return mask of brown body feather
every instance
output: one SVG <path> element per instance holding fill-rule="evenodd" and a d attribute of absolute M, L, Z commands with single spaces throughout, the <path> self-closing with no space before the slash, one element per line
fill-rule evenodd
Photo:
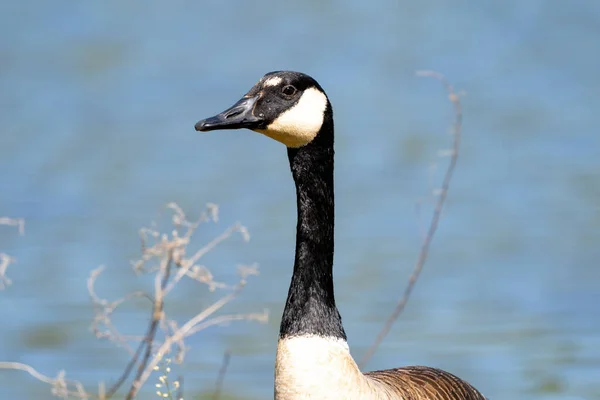
<path fill-rule="evenodd" d="M 387 388 L 397 396 L 400 395 L 403 400 L 485 400 L 486 398 L 476 389 L 472 385 L 450 373 L 439 369 L 421 366 L 410 366 L 400 368 L 368 372 L 363 375 L 378 382 Z"/>

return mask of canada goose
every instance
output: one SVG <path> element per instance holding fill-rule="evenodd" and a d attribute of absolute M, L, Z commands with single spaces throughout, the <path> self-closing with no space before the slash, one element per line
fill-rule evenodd
<path fill-rule="evenodd" d="M 313 78 L 302 73 L 287 71 L 275 71 L 267 74 L 241 99 L 231 107 L 216 116 L 199 121 L 194 127 L 198 131 L 247 128 L 265 135 L 286 145 L 292 174 L 296 187 L 298 217 L 294 269 L 280 328 L 275 371 L 275 400 L 319 399 L 373 400 L 377 399 L 400 400 L 438 399 L 483 400 L 484 396 L 468 383 L 445 371 L 429 367 L 415 366 L 361 373 L 350 353 L 340 315 L 335 304 L 332 272 L 334 247 L 334 127 L 332 107 L 323 89 Z"/>

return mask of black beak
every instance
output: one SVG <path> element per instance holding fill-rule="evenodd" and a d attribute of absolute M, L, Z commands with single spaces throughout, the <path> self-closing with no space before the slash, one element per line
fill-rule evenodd
<path fill-rule="evenodd" d="M 262 121 L 262 118 L 256 117 L 253 113 L 254 104 L 257 102 L 258 96 L 247 98 L 245 97 L 241 99 L 228 109 L 217 115 L 200 121 L 195 124 L 195 131 L 206 131 L 228 129 L 234 129 L 247 128 L 252 129 L 257 128 Z"/>

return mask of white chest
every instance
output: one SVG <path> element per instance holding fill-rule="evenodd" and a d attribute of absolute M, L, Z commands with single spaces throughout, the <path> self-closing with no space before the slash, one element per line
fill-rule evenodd
<path fill-rule="evenodd" d="M 371 382 L 362 374 L 350 354 L 347 343 L 340 339 L 323 337 L 312 335 L 284 339 L 279 341 L 277 352 L 275 372 L 275 400 L 333 400 L 344 399 L 348 400 L 385 399 L 390 398 L 383 393 L 378 393 Z"/>

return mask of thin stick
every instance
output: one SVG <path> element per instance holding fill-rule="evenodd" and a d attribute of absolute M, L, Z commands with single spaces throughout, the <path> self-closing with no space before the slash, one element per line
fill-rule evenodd
<path fill-rule="evenodd" d="M 138 367 L 138 370 L 135 378 L 126 397 L 126 400 L 130 400 L 134 398 L 142 385 L 141 379 L 152 356 L 152 345 L 155 338 L 159 323 L 163 316 L 164 296 L 164 290 L 167 285 L 170 275 L 173 253 L 171 249 L 170 249 L 164 263 L 162 278 L 161 274 L 157 274 L 155 281 L 155 289 L 156 297 L 153 309 L 152 317 L 145 340 L 146 344 L 146 350 L 143 358 Z"/>
<path fill-rule="evenodd" d="M 25 222 L 24 218 L 18 218 L 0 217 L 0 225 L 16 226 L 18 229 L 19 235 L 24 235 L 25 229 Z"/>
<path fill-rule="evenodd" d="M 227 314 L 211 318 L 210 317 L 238 295 L 245 285 L 247 277 L 258 274 L 256 266 L 240 266 L 238 272 L 241 278 L 237 285 L 233 287 L 219 282 L 215 282 L 211 273 L 205 266 L 195 264 L 207 251 L 212 249 L 235 232 L 239 232 L 247 242 L 249 235 L 246 228 L 239 224 L 235 224 L 195 253 L 191 258 L 187 258 L 185 253 L 191 237 L 199 224 L 211 220 L 216 221 L 218 217 L 217 206 L 209 204 L 198 220 L 194 222 L 187 221 L 184 212 L 173 202 L 168 207 L 175 211 L 172 220 L 176 229 L 169 235 L 145 228 L 141 229 L 142 247 L 142 255 L 140 260 L 134 263 L 136 272 L 149 272 L 154 274 L 154 297 L 142 292 L 134 292 L 113 301 L 101 298 L 96 292 L 95 283 L 103 268 L 93 270 L 88 279 L 88 291 L 94 307 L 95 314 L 92 327 L 97 337 L 116 342 L 130 351 L 131 357 L 125 369 L 115 383 L 107 390 L 103 383 L 98 383 L 98 395 L 88 393 L 80 382 L 66 379 L 64 371 L 60 372 L 56 378 L 46 377 L 27 364 L 8 362 L 0 362 L 0 369 L 12 369 L 25 371 L 41 381 L 51 385 L 51 393 L 55 397 L 105 400 L 114 396 L 128 379 L 136 366 L 137 370 L 126 399 L 135 397 L 166 354 L 170 352 L 173 346 L 178 346 L 177 360 L 183 361 L 185 350 L 184 338 L 210 326 L 224 324 L 232 321 L 243 320 L 266 322 L 268 318 L 268 312 L 248 314 Z M 219 288 L 233 288 L 231 292 L 197 314 L 180 327 L 174 320 L 169 320 L 165 314 L 164 305 L 166 296 L 184 276 L 207 285 L 210 291 Z M 126 336 L 121 334 L 112 323 L 110 319 L 113 313 L 124 303 L 136 297 L 144 297 L 151 301 L 152 313 L 144 336 Z M 177 384 L 177 400 L 183 400 L 183 378 L 179 377 Z M 149 269 L 144 268 L 144 264 L 154 258 L 158 258 L 161 262 Z M 164 328 L 165 337 L 163 341 L 157 340 L 157 335 Z M 0 225 L 8 223 L 17 225 L 11 220 L 0 218 Z M 4 267 L 2 253 L 0 253 L 0 276 Z M 127 342 L 138 341 L 137 349 L 133 349 Z M 178 231 L 181 227 L 187 228 L 182 237 Z M 146 246 L 148 236 L 153 242 L 150 247 Z M 7 263 L 14 261 L 7 256 Z M 173 266 L 179 267 L 176 271 Z"/>
<path fill-rule="evenodd" d="M 408 283 L 401 298 L 373 343 L 362 358 L 359 364 L 361 368 L 365 366 L 375 352 L 382 341 L 389 332 L 393 324 L 404 309 L 425 263 L 428 255 L 429 248 L 435 234 L 446 198 L 453 172 L 457 162 L 459 151 L 462 128 L 462 109 L 459 97 L 455 92 L 453 87 L 442 74 L 434 71 L 417 71 L 417 76 L 434 78 L 440 81 L 446 89 L 448 96 L 454 107 L 455 117 L 453 128 L 453 146 L 448 167 L 445 174 L 442 185 L 434 210 L 429 228 L 426 235 L 423 240 L 417 261 L 416 262 Z"/>
<path fill-rule="evenodd" d="M 66 397 L 70 396 L 82 399 L 96 398 L 105 399 L 102 397 L 98 397 L 88 393 L 84 389 L 82 384 L 77 381 L 69 381 L 64 378 L 64 372 L 59 373 L 58 378 L 52 378 L 42 374 L 29 365 L 18 362 L 8 362 L 0 361 L 0 369 L 5 369 L 20 370 L 29 373 L 31 376 L 40 381 L 48 384 L 52 386 L 53 395 Z M 76 391 L 70 390 L 68 389 L 68 385 L 75 386 Z"/>
<path fill-rule="evenodd" d="M 56 383 L 56 379 L 44 375 L 39 372 L 29 365 L 18 362 L 8 362 L 0 361 L 0 369 L 7 369 L 20 370 L 28 373 L 36 379 L 42 382 L 52 385 Z"/>
<path fill-rule="evenodd" d="M 15 260 L 14 258 L 4 253 L 0 253 L 0 291 L 12 284 L 12 281 L 6 276 L 6 272 L 8 268 Z"/>
<path fill-rule="evenodd" d="M 16 259 L 4 253 L 0 253 L 0 290 L 4 289 L 12 284 L 12 281 L 6 276 L 6 272 L 8 268 L 12 263 L 16 262 Z M 19 235 L 24 235 L 25 224 L 25 220 L 22 218 L 16 218 L 0 217 L 0 225 L 16 226 L 18 229 Z"/>
<path fill-rule="evenodd" d="M 213 396 L 213 400 L 218 400 L 221 394 L 223 383 L 231 357 L 231 350 L 227 350 L 224 354 L 222 362 L 217 378 L 215 386 L 215 391 Z"/>
<path fill-rule="evenodd" d="M 139 344 L 137 349 L 128 363 L 124 371 L 119 378 L 116 383 L 112 385 L 106 393 L 106 398 L 109 399 L 113 396 L 129 376 L 133 368 L 136 364 L 144 348 L 147 345 L 146 336 Z"/>
<path fill-rule="evenodd" d="M 104 271 L 104 267 L 99 267 L 91 272 L 87 282 L 88 292 L 91 298 L 95 313 L 94 319 L 91 326 L 97 338 L 104 338 L 119 345 L 127 350 L 132 357 L 137 354 L 135 358 L 137 360 L 139 349 L 135 352 L 129 344 L 127 340 L 142 340 L 135 337 L 122 335 L 113 324 L 110 318 L 111 314 L 120 306 L 131 299 L 139 297 L 143 297 L 148 299 L 153 304 L 154 300 L 144 292 L 138 291 L 130 293 L 116 300 L 109 302 L 108 300 L 100 298 L 97 294 L 95 288 L 95 284 L 100 274 Z M 108 330 L 102 331 L 100 327 L 103 324 Z"/>
<path fill-rule="evenodd" d="M 177 285 L 184 275 L 187 275 L 192 266 L 203 256 L 218 245 L 230 237 L 233 233 L 241 230 L 242 226 L 238 223 L 230 227 L 199 250 L 189 259 L 184 261 L 171 281 L 165 289 L 165 296 Z"/>
<path fill-rule="evenodd" d="M 199 313 L 188 321 L 171 336 L 167 337 L 163 343 L 159 348 L 156 355 L 150 361 L 146 367 L 145 371 L 141 376 L 137 382 L 138 390 L 146 381 L 155 367 L 160 361 L 163 355 L 169 352 L 173 344 L 190 335 L 190 331 L 197 325 L 235 298 L 245 285 L 245 281 L 241 281 L 234 291 L 223 297 Z"/>
<path fill-rule="evenodd" d="M 197 324 L 197 325 L 189 330 L 186 336 L 192 335 L 209 327 L 226 323 L 233 321 L 239 321 L 243 320 L 252 321 L 256 321 L 266 323 L 269 315 L 267 309 L 263 311 L 263 313 L 234 314 L 222 315 L 205 321 L 205 322 Z"/>

